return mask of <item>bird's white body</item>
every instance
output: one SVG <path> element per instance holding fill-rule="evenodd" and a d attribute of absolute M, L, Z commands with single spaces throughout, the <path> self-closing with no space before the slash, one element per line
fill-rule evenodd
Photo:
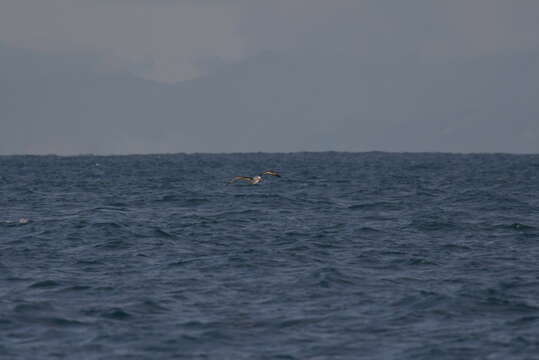
<path fill-rule="evenodd" d="M 254 176 L 250 182 L 252 183 L 250 184 L 257 184 L 263 181 L 263 178 L 261 176 L 257 175 L 258 176 Z"/>

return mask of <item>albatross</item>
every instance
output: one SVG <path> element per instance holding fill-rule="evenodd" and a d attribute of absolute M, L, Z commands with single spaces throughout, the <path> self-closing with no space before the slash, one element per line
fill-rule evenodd
<path fill-rule="evenodd" d="M 281 175 L 275 171 L 271 170 L 267 170 L 260 174 L 253 177 L 245 176 L 237 176 L 232 179 L 229 183 L 233 183 L 239 180 L 243 180 L 248 182 L 251 184 L 257 184 L 261 183 L 264 179 L 263 179 L 262 175 L 269 175 L 279 177 L 281 177 Z"/>

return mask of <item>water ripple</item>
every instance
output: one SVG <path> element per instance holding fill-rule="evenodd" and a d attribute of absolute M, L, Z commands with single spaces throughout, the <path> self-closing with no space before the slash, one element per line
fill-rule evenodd
<path fill-rule="evenodd" d="M 181 154 L 140 156 L 0 157 L 0 333 L 0 354 L 7 359 L 137 359 L 156 358 L 227 359 L 534 359 L 537 352 L 536 330 L 539 324 L 538 231 L 539 155 L 340 153 Z M 263 168 L 276 168 L 284 175 L 256 186 L 224 184 L 238 173 L 256 173 Z"/>

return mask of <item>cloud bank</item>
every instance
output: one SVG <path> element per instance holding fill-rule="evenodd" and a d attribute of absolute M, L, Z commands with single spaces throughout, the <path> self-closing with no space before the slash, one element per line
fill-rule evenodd
<path fill-rule="evenodd" d="M 341 150 L 366 151 L 539 152 L 539 107 L 535 98 L 539 90 L 539 25 L 536 19 L 539 1 L 465 0 L 438 2 L 423 0 L 398 1 L 380 0 L 261 0 L 203 1 L 185 0 L 3 0 L 0 6 L 0 154 L 23 153 L 111 153 Z"/>

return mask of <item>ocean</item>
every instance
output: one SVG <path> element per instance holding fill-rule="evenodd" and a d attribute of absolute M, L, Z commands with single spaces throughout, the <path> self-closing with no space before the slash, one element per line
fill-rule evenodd
<path fill-rule="evenodd" d="M 486 359 L 539 359 L 539 155 L 410 153 L 324 153 L 183 154 L 112 156 L 0 156 L 0 359 Z M 252 176 L 269 169 L 280 171 L 282 178 L 267 176 L 262 184 L 228 183 L 235 175 Z"/>

